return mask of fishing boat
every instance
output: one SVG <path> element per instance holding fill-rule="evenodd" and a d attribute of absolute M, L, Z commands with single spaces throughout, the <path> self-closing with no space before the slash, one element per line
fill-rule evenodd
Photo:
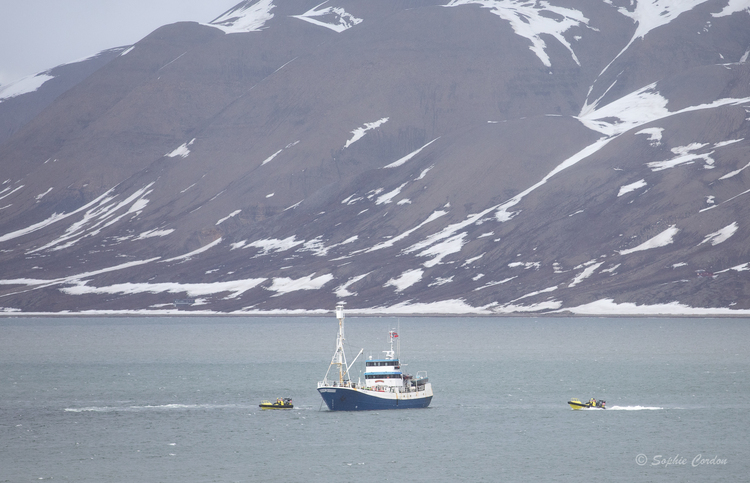
<path fill-rule="evenodd" d="M 571 408 L 575 410 L 592 408 L 605 409 L 606 401 L 600 400 L 597 401 L 596 399 L 592 398 L 586 403 L 582 403 L 579 399 L 574 398 L 567 402 L 571 407 Z"/>
<path fill-rule="evenodd" d="M 335 310 L 339 325 L 336 348 L 327 372 L 322 381 L 318 382 L 318 391 L 329 409 L 333 411 L 343 411 L 424 408 L 430 405 L 433 395 L 432 386 L 427 377 L 426 372 L 420 371 L 414 376 L 402 372 L 399 358 L 394 350 L 394 343 L 398 338 L 398 333 L 394 330 L 389 331 L 388 336 L 390 347 L 384 354 L 384 358 L 366 360 L 364 382 L 360 379 L 356 382 L 351 380 L 349 374 L 351 367 L 365 349 L 360 351 L 351 364 L 347 364 L 344 348 L 344 306 L 339 302 Z"/>
<path fill-rule="evenodd" d="M 293 407 L 292 398 L 277 398 L 276 402 L 272 402 L 267 400 L 263 400 L 259 405 L 260 408 L 265 409 L 292 409 Z"/>

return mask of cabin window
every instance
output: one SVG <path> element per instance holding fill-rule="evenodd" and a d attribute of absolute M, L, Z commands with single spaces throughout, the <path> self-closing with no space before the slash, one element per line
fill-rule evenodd
<path fill-rule="evenodd" d="M 398 362 L 397 360 L 393 360 L 391 361 L 368 361 L 366 362 L 366 366 L 371 367 L 381 367 L 394 366 L 398 369 L 400 367 Z"/>
<path fill-rule="evenodd" d="M 365 377 L 367 379 L 401 379 L 401 374 L 366 374 Z"/>

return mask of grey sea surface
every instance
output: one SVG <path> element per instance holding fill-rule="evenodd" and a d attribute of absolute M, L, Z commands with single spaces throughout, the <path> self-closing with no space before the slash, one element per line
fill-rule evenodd
<path fill-rule="evenodd" d="M 350 363 L 361 347 L 366 349 L 351 371 L 353 379 L 360 377 L 364 357 L 379 357 L 387 347 L 388 329 L 397 328 L 402 363 L 407 372 L 427 371 L 435 394 L 429 409 L 330 413 L 315 390 L 332 360 L 338 324 L 332 317 L 0 318 L 0 482 L 192 482 L 559 481 L 685 482 L 746 481 L 750 470 L 750 320 L 735 318 L 594 318 L 348 317 L 346 321 L 347 353 Z M 566 403 L 572 397 L 605 399 L 608 409 L 573 411 Z M 261 400 L 292 396 L 294 410 L 259 410 Z"/>

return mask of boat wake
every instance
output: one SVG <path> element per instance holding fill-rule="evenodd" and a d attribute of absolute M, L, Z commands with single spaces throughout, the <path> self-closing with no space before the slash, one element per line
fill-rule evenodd
<path fill-rule="evenodd" d="M 665 408 L 659 407 L 636 406 L 613 406 L 606 409 L 609 411 L 614 410 L 634 411 L 647 410 L 660 410 Z"/>
<path fill-rule="evenodd" d="M 129 412 L 152 411 L 181 410 L 197 410 L 226 409 L 252 407 L 251 406 L 231 405 L 201 404 L 167 404 L 163 405 L 145 405 L 123 406 L 96 406 L 77 408 L 65 408 L 64 411 L 69 412 L 101 412 L 105 413 L 112 412 Z"/>

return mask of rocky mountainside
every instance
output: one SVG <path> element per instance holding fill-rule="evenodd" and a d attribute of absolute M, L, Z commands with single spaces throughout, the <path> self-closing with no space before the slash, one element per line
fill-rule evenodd
<path fill-rule="evenodd" d="M 0 207 L 0 309 L 8 313 L 247 313 L 328 311 L 341 299 L 352 313 L 601 313 L 750 314 L 750 0 L 550 1 L 490 0 L 315 0 L 254 0 L 241 3 L 208 24 L 178 23 L 162 27 L 134 45 L 108 51 L 93 68 L 71 63 L 67 87 L 52 95 L 44 90 L 56 80 L 54 69 L 40 88 L 0 92 Z"/>

